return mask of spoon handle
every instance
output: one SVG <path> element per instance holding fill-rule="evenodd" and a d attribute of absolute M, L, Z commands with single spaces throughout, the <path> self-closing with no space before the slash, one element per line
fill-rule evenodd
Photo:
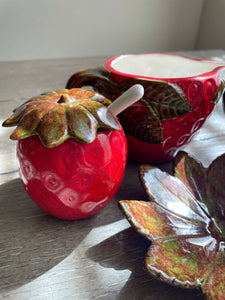
<path fill-rule="evenodd" d="M 142 98 L 144 94 L 144 90 L 143 86 L 139 84 L 136 84 L 131 87 L 119 97 L 108 106 L 108 108 L 112 113 L 115 117 L 117 115 L 124 110 L 129 106 L 137 101 Z"/>

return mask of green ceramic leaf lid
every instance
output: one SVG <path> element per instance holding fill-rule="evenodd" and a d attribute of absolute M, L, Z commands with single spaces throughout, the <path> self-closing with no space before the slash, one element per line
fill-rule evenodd
<path fill-rule="evenodd" d="M 98 130 L 101 129 L 120 130 L 120 126 L 118 122 L 111 112 L 107 107 L 112 102 L 96 92 L 79 88 L 75 88 L 70 90 L 66 89 L 62 89 L 57 91 L 44 93 L 27 101 L 15 110 L 11 116 L 3 122 L 3 126 L 16 126 L 16 128 L 9 138 L 16 140 L 22 139 L 34 135 L 38 135 L 45 147 L 53 147 L 62 143 L 69 138 L 73 138 L 84 143 L 90 143 L 94 141 Z"/>

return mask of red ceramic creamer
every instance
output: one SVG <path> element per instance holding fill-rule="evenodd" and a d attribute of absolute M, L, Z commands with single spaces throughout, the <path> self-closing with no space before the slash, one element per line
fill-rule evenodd
<path fill-rule="evenodd" d="M 143 54 L 121 55 L 108 60 L 101 68 L 84 70 L 77 72 L 71 76 L 67 84 L 67 88 L 89 85 L 93 86 L 95 90 L 112 100 L 116 98 L 132 85 L 137 83 L 143 85 L 145 92 L 143 97 L 137 102 L 128 108 L 119 115 L 119 119 L 126 134 L 128 145 L 128 156 L 133 160 L 144 163 L 158 163 L 172 160 L 178 149 L 190 142 L 193 136 L 202 126 L 222 94 L 224 89 L 223 75 L 225 71 L 225 63 L 191 58 L 181 56 L 155 53 Z"/>

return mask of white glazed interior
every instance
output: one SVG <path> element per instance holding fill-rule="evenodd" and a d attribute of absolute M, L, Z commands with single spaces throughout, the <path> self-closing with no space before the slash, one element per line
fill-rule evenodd
<path fill-rule="evenodd" d="M 220 65 L 225 67 L 225 63 L 213 62 L 202 61 L 198 61 L 178 56 L 169 55 L 149 54 L 140 54 L 138 55 L 122 55 L 114 60 L 111 64 L 112 68 L 122 73 L 131 74 L 137 76 L 144 76 L 160 78 L 176 78 L 189 77 L 203 74 L 209 72 L 213 70 Z"/>

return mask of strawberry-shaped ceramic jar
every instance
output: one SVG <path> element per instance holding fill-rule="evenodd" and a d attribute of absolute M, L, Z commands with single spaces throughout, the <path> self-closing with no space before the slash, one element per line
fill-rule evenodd
<path fill-rule="evenodd" d="M 117 119 L 108 108 L 110 101 L 103 96 L 95 92 L 82 89 L 63 89 L 58 91 L 46 93 L 29 100 L 16 109 L 11 117 L 4 122 L 2 126 L 17 126 L 15 130 L 11 135 L 11 139 L 18 140 L 17 153 L 19 164 L 19 171 L 21 179 L 26 191 L 36 204 L 49 214 L 67 220 L 87 218 L 104 208 L 114 196 L 120 185 L 124 174 L 127 156 L 127 145 L 125 135 Z"/>

